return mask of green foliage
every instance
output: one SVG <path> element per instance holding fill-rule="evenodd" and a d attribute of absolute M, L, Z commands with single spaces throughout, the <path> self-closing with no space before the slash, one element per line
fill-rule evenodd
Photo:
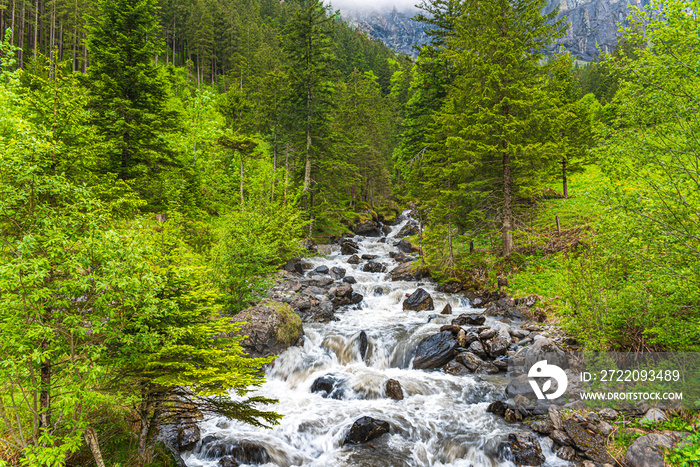
<path fill-rule="evenodd" d="M 270 283 L 268 276 L 288 260 L 299 252 L 301 231 L 304 224 L 300 219 L 300 215 L 293 205 L 274 204 L 266 206 L 248 206 L 245 211 L 233 212 L 223 218 L 217 230 L 217 245 L 212 249 L 213 273 L 214 280 L 225 294 L 223 298 L 228 313 L 235 313 L 257 301 L 261 293 Z"/>
<path fill-rule="evenodd" d="M 665 453 L 665 460 L 674 467 L 692 467 L 700 463 L 700 432 L 695 431 L 686 437 L 675 447 Z"/>
<path fill-rule="evenodd" d="M 131 181 L 142 196 L 159 204 L 153 181 L 166 166 L 178 165 L 174 155 L 168 144 L 166 134 L 177 127 L 177 114 L 166 108 L 168 89 L 166 78 L 162 72 L 150 62 L 161 50 L 158 20 L 154 13 L 156 3 L 152 0 L 97 1 L 98 12 L 90 21 L 88 41 L 88 48 L 91 54 L 91 63 L 85 80 L 89 95 L 89 105 L 95 125 L 108 144 L 102 171 L 114 174 L 121 180 Z"/>

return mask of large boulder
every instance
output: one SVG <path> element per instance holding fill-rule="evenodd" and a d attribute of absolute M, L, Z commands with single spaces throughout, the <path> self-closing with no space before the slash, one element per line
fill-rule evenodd
<path fill-rule="evenodd" d="M 395 245 L 401 252 L 409 254 L 412 253 L 417 252 L 420 250 L 419 249 L 406 240 L 402 240 L 395 244 Z"/>
<path fill-rule="evenodd" d="M 479 326 L 483 324 L 486 320 L 485 316 L 480 314 L 472 313 L 470 314 L 460 314 L 457 318 L 453 319 L 451 323 L 457 325 L 462 326 L 466 325 L 475 326 Z"/>
<path fill-rule="evenodd" d="M 402 252 L 399 252 L 393 256 L 393 258 L 396 262 L 400 263 L 404 263 L 416 261 L 416 257 L 410 256 Z"/>
<path fill-rule="evenodd" d="M 409 236 L 417 235 L 420 231 L 419 225 L 410 222 L 400 229 L 400 230 L 396 235 L 397 238 L 403 238 Z"/>
<path fill-rule="evenodd" d="M 605 447 L 603 438 L 598 435 L 591 434 L 586 428 L 581 426 L 572 418 L 563 422 L 564 429 L 577 449 L 584 452 L 585 456 L 589 459 L 600 464 L 607 464 L 616 465 L 615 461 L 608 453 Z"/>
<path fill-rule="evenodd" d="M 412 366 L 416 369 L 429 369 L 438 368 L 444 365 L 453 359 L 458 343 L 450 331 L 445 331 L 423 339 L 418 345 Z"/>
<path fill-rule="evenodd" d="M 359 248 L 355 242 L 349 241 L 347 241 L 342 244 L 341 249 L 341 254 L 344 255 L 354 255 L 358 253 L 359 252 Z"/>
<path fill-rule="evenodd" d="M 365 443 L 381 436 L 390 431 L 390 426 L 388 422 L 375 419 L 371 417 L 363 417 L 355 421 L 350 430 L 345 436 L 343 444 L 358 444 Z"/>
<path fill-rule="evenodd" d="M 546 459 L 542 452 L 541 447 L 535 435 L 531 433 L 522 432 L 520 433 L 513 433 L 509 434 L 508 439 L 500 444 L 498 449 L 500 457 L 505 460 L 510 460 L 518 466 L 538 466 L 543 464 Z"/>
<path fill-rule="evenodd" d="M 363 267 L 363 271 L 365 272 L 378 273 L 384 272 L 386 271 L 386 267 L 384 264 L 372 261 L 368 261 Z"/>
<path fill-rule="evenodd" d="M 567 357 L 564 351 L 551 339 L 547 338 L 543 338 L 537 340 L 531 345 L 526 348 L 524 355 L 525 365 L 528 369 L 538 362 L 546 359 L 548 365 L 556 365 L 563 369 L 567 369 L 569 366 Z"/>
<path fill-rule="evenodd" d="M 373 220 L 365 220 L 367 221 L 362 221 L 350 228 L 355 234 L 364 236 L 369 237 L 381 237 L 381 229 L 378 223 Z"/>
<path fill-rule="evenodd" d="M 389 272 L 389 276 L 392 281 L 417 281 L 423 278 L 423 272 L 421 268 L 415 266 L 413 263 L 407 262 L 400 265 Z"/>
<path fill-rule="evenodd" d="M 240 343 L 251 357 L 266 357 L 279 354 L 291 346 L 296 345 L 304 334 L 301 319 L 288 304 L 272 301 L 265 301 L 258 305 L 244 310 L 231 318 L 231 322 L 244 322 L 239 334 L 248 336 Z"/>
<path fill-rule="evenodd" d="M 189 423 L 187 424 L 179 425 L 177 432 L 177 443 L 180 451 L 189 451 L 195 448 L 201 437 L 200 427 L 194 423 Z"/>
<path fill-rule="evenodd" d="M 505 355 L 508 348 L 509 343 L 503 336 L 497 335 L 492 339 L 488 341 L 484 342 L 485 351 L 490 357 L 495 358 L 499 356 Z"/>
<path fill-rule="evenodd" d="M 335 266 L 331 268 L 330 273 L 331 277 L 336 280 L 339 280 L 344 278 L 346 274 L 346 269 Z"/>
<path fill-rule="evenodd" d="M 424 311 L 430 311 L 435 309 L 434 306 L 433 300 L 429 293 L 422 288 L 418 288 L 414 293 L 409 296 L 403 303 L 403 310 Z"/>
<path fill-rule="evenodd" d="M 202 452 L 201 457 L 206 460 L 214 460 L 226 457 L 230 457 L 239 463 L 248 464 L 265 464 L 270 462 L 271 458 L 265 447 L 248 441 L 221 440 L 202 446 Z M 237 464 L 228 464 L 232 466 Z"/>
<path fill-rule="evenodd" d="M 656 433 L 643 436 L 637 439 L 628 449 L 626 455 L 627 464 L 631 467 L 655 467 L 665 465 L 663 453 L 664 451 L 672 448 L 678 439 L 674 434 L 668 433 Z"/>

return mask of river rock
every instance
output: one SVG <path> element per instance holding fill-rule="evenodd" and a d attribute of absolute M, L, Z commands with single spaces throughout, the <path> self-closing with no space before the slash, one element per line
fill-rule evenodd
<path fill-rule="evenodd" d="M 283 267 L 284 270 L 290 272 L 302 275 L 304 274 L 304 269 L 302 264 L 300 260 L 298 259 L 292 259 L 287 262 Z"/>
<path fill-rule="evenodd" d="M 549 435 L 554 431 L 554 427 L 550 420 L 538 420 L 533 422 L 532 422 L 530 426 L 532 430 L 543 435 Z"/>
<path fill-rule="evenodd" d="M 409 254 L 411 253 L 418 252 L 418 248 L 414 247 L 411 243 L 406 240 L 401 239 L 403 240 L 399 241 L 396 245 L 401 252 Z"/>
<path fill-rule="evenodd" d="M 368 254 L 363 254 L 361 257 L 361 259 L 366 260 L 374 260 L 378 258 L 380 256 L 376 255 Z"/>
<path fill-rule="evenodd" d="M 471 352 L 460 352 L 455 358 L 455 360 L 467 368 L 471 373 L 477 372 L 481 366 L 485 362 L 475 354 Z"/>
<path fill-rule="evenodd" d="M 479 339 L 483 341 L 486 340 L 493 338 L 496 334 L 497 332 L 495 329 L 491 328 L 487 328 L 479 333 Z"/>
<path fill-rule="evenodd" d="M 506 339 L 499 335 L 488 341 L 484 343 L 484 347 L 487 354 L 492 358 L 494 358 L 505 355 L 509 344 Z"/>
<path fill-rule="evenodd" d="M 550 405 L 548 412 L 550 422 L 552 423 L 555 429 L 559 430 L 563 430 L 563 426 L 561 413 L 559 409 L 554 405 Z"/>
<path fill-rule="evenodd" d="M 448 315 L 452 314 L 452 307 L 448 302 L 440 313 L 444 315 Z"/>
<path fill-rule="evenodd" d="M 354 423 L 344 439 L 343 445 L 350 444 L 358 444 L 365 443 L 381 436 L 389 432 L 390 430 L 390 426 L 388 422 L 379 420 L 369 417 L 363 417 L 354 422 Z"/>
<path fill-rule="evenodd" d="M 487 407 L 486 412 L 492 413 L 498 416 L 504 417 L 506 410 L 510 408 L 507 404 L 502 401 L 498 400 L 492 403 Z"/>
<path fill-rule="evenodd" d="M 346 269 L 335 266 L 331 268 L 330 273 L 331 277 L 336 280 L 339 280 L 345 277 L 346 273 Z"/>
<path fill-rule="evenodd" d="M 201 438 L 201 434 L 199 426 L 193 423 L 183 424 L 178 426 L 177 435 L 177 443 L 180 451 L 189 451 L 195 448 Z"/>
<path fill-rule="evenodd" d="M 550 438 L 555 442 L 560 445 L 568 445 L 570 446 L 574 444 L 572 440 L 563 429 L 554 429 L 550 434 Z"/>
<path fill-rule="evenodd" d="M 379 225 L 373 220 L 367 220 L 354 225 L 351 229 L 355 234 L 364 236 L 369 237 L 380 237 L 381 233 Z"/>
<path fill-rule="evenodd" d="M 570 419 L 563 422 L 564 429 L 577 449 L 584 452 L 586 457 L 600 464 L 609 464 L 614 465 L 615 461 L 608 453 L 603 444 L 603 439 L 596 435 L 592 435 L 582 427 L 574 419 Z"/>
<path fill-rule="evenodd" d="M 406 254 L 402 252 L 399 252 L 393 256 L 393 258 L 396 262 L 400 263 L 404 263 L 413 262 L 417 259 L 413 257 Z"/>
<path fill-rule="evenodd" d="M 529 377 L 525 374 L 517 377 L 510 381 L 505 390 L 506 396 L 509 397 L 514 397 L 520 395 L 530 398 L 534 398 L 535 395 L 529 382 Z"/>
<path fill-rule="evenodd" d="M 278 355 L 291 346 L 295 345 L 303 335 L 302 322 L 300 318 L 288 304 L 274 301 L 265 301 L 258 305 L 244 310 L 231 318 L 231 322 L 243 322 L 241 329 L 237 334 L 248 336 L 240 343 L 251 357 L 266 357 L 274 355 Z M 232 337 L 227 334 L 221 337 Z"/>
<path fill-rule="evenodd" d="M 356 293 L 353 292 L 351 299 L 351 303 L 354 304 L 359 304 L 363 299 L 364 298 L 362 294 Z"/>
<path fill-rule="evenodd" d="M 460 376 L 465 375 L 470 373 L 468 369 L 463 365 L 453 360 L 444 365 L 442 369 L 445 373 L 456 376 Z"/>
<path fill-rule="evenodd" d="M 546 460 L 543 454 L 539 443 L 537 439 L 533 434 L 524 432 L 520 433 L 513 433 L 509 434 L 508 439 L 500 444 L 498 450 L 500 459 L 509 460 L 519 466 L 538 466 L 543 464 Z"/>
<path fill-rule="evenodd" d="M 403 227 L 402 228 L 396 235 L 397 238 L 403 238 L 409 236 L 417 235 L 418 234 L 420 230 L 418 225 L 412 223 L 408 223 Z"/>
<path fill-rule="evenodd" d="M 676 441 L 672 435 L 664 433 L 660 434 L 655 433 L 643 436 L 639 438 L 628 448 L 625 459 L 630 467 L 656 467 L 666 465 L 664 461 L 663 452 L 665 450 L 671 449 Z"/>
<path fill-rule="evenodd" d="M 347 259 L 347 263 L 349 264 L 356 265 L 360 263 L 360 257 L 355 254 L 354 254 Z"/>
<path fill-rule="evenodd" d="M 222 440 L 202 447 L 202 457 L 206 459 L 220 459 L 226 457 L 232 457 L 237 463 L 250 464 L 267 464 L 271 459 L 265 447 L 256 444 L 251 442 L 245 441 Z M 238 465 L 236 464 L 227 464 L 230 465 Z"/>
<path fill-rule="evenodd" d="M 390 234 L 392 229 L 391 230 L 391 226 L 387 225 L 382 225 L 381 230 L 382 234 L 385 236 Z M 384 238 L 381 240 L 385 240 Z M 381 244 L 381 241 L 380 242 Z"/>
<path fill-rule="evenodd" d="M 221 467 L 238 467 L 240 464 L 236 461 L 234 457 L 230 456 L 227 456 L 220 459 L 219 458 L 218 466 Z"/>
<path fill-rule="evenodd" d="M 480 341 L 476 340 L 469 345 L 468 350 L 479 357 L 479 358 L 483 359 L 487 358 L 487 355 L 484 349 L 483 345 Z"/>
<path fill-rule="evenodd" d="M 421 288 L 417 288 L 403 303 L 403 310 L 424 311 L 429 311 L 434 310 L 434 305 L 433 300 L 429 293 Z"/>
<path fill-rule="evenodd" d="M 456 318 L 452 320 L 452 324 L 455 324 L 461 326 L 467 325 L 474 326 L 479 326 L 484 323 L 486 319 L 484 315 L 478 314 L 461 314 Z"/>
<path fill-rule="evenodd" d="M 345 276 L 342 281 L 345 283 L 351 284 L 355 284 L 357 282 L 355 278 L 352 276 Z"/>
<path fill-rule="evenodd" d="M 547 338 L 543 338 L 537 340 L 526 349 L 524 356 L 526 369 L 528 369 L 538 362 L 546 359 L 548 365 L 556 365 L 563 369 L 567 369 L 569 367 L 567 358 L 565 352 L 551 339 Z"/>
<path fill-rule="evenodd" d="M 364 361 L 367 352 L 368 346 L 368 339 L 367 335 L 365 331 L 361 331 L 358 338 L 358 342 L 361 359 Z"/>
<path fill-rule="evenodd" d="M 314 272 L 320 274 L 328 274 L 329 270 L 328 266 L 322 265 L 314 269 Z"/>
<path fill-rule="evenodd" d="M 423 278 L 423 274 L 421 268 L 417 267 L 412 263 L 403 263 L 389 272 L 389 278 L 393 281 L 417 281 Z"/>
<path fill-rule="evenodd" d="M 368 261 L 363 267 L 363 271 L 365 272 L 378 273 L 385 272 L 386 270 L 386 266 L 381 263 L 376 262 L 372 261 Z"/>
<path fill-rule="evenodd" d="M 320 393 L 324 398 L 337 399 L 339 400 L 343 398 L 344 394 L 344 390 L 341 386 L 343 381 L 334 375 L 325 375 L 316 379 L 311 386 L 311 393 Z"/>
<path fill-rule="evenodd" d="M 456 336 L 461 331 L 463 331 L 461 327 L 454 325 L 449 324 L 451 325 L 445 325 L 441 326 L 440 331 L 440 332 L 447 331 L 451 332 L 452 334 Z"/>
<path fill-rule="evenodd" d="M 353 245 L 354 242 L 346 242 L 348 243 L 344 243 L 341 247 L 341 254 L 344 255 L 356 255 L 359 251 L 358 247 Z M 349 263 L 352 264 L 358 264 L 356 263 Z"/>
<path fill-rule="evenodd" d="M 404 398 L 402 388 L 399 382 L 393 379 L 388 379 L 385 384 L 385 389 L 386 395 L 390 398 L 394 400 L 403 400 Z"/>
<path fill-rule="evenodd" d="M 575 459 L 576 453 L 575 449 L 569 446 L 561 446 L 556 452 L 557 456 L 562 459 L 567 461 L 571 461 Z"/>
<path fill-rule="evenodd" d="M 458 345 L 451 332 L 446 331 L 423 339 L 418 345 L 416 351 L 416 355 L 413 360 L 413 367 L 416 369 L 427 369 L 438 368 L 444 365 L 454 357 L 455 351 Z"/>

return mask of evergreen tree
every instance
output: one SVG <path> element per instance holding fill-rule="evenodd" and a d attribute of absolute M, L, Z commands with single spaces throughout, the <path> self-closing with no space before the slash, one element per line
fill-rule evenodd
<path fill-rule="evenodd" d="M 161 51 L 160 30 L 156 16 L 154 0 L 98 0 L 98 12 L 90 21 L 88 47 L 91 54 L 91 61 L 86 80 L 89 93 L 89 106 L 92 110 L 94 121 L 100 133 L 109 142 L 104 170 L 116 174 L 120 179 L 132 181 L 139 192 L 147 198 L 153 198 L 152 180 L 164 166 L 175 165 L 176 160 L 164 135 L 177 127 L 177 115 L 166 107 L 169 92 L 166 78 L 151 61 Z"/>
<path fill-rule="evenodd" d="M 303 181 L 304 205 L 306 209 L 313 209 L 313 165 L 318 166 L 327 149 L 328 125 L 330 114 L 330 99 L 334 89 L 332 80 L 333 46 L 330 36 L 331 20 L 328 9 L 321 0 L 296 0 L 296 10 L 292 19 L 288 25 L 287 41 L 285 47 L 289 60 L 290 92 L 289 96 L 293 130 L 304 138 L 295 142 L 298 150 L 302 154 L 304 167 Z"/>
<path fill-rule="evenodd" d="M 509 256 L 513 251 L 513 231 L 516 227 L 516 200 L 529 195 L 527 188 L 535 185 L 550 163 L 555 137 L 556 102 L 547 88 L 547 78 L 541 63 L 544 52 L 562 32 L 561 23 L 554 21 L 556 10 L 546 16 L 541 13 L 546 3 L 544 0 L 499 0 L 492 2 L 465 0 L 464 13 L 457 18 L 455 34 L 449 41 L 447 56 L 457 67 L 455 83 L 450 92 L 449 102 L 435 121 L 452 148 L 457 148 L 471 173 L 467 177 L 475 181 L 471 187 L 486 194 L 481 210 L 498 216 L 504 256 Z"/>

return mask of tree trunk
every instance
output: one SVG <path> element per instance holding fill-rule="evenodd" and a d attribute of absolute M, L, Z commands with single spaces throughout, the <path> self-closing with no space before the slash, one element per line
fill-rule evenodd
<path fill-rule="evenodd" d="M 90 449 L 93 455 L 97 467 L 105 467 L 104 463 L 99 446 L 97 435 L 95 431 L 92 427 L 87 427 L 84 436 L 87 445 Z"/>
<path fill-rule="evenodd" d="M 510 257 L 513 251 L 513 241 L 512 234 L 513 222 L 512 199 L 511 161 L 510 158 L 510 153 L 506 151 L 503 155 L 503 190 L 504 198 L 503 202 L 502 227 L 503 253 L 504 257 Z"/>
<path fill-rule="evenodd" d="M 566 157 L 562 157 L 562 164 L 563 186 L 563 194 L 564 198 L 568 199 L 568 190 L 567 169 L 567 162 Z"/>
<path fill-rule="evenodd" d="M 239 151 L 240 161 L 240 193 L 241 211 L 245 210 L 244 209 L 244 168 L 243 155 L 243 151 Z"/>

